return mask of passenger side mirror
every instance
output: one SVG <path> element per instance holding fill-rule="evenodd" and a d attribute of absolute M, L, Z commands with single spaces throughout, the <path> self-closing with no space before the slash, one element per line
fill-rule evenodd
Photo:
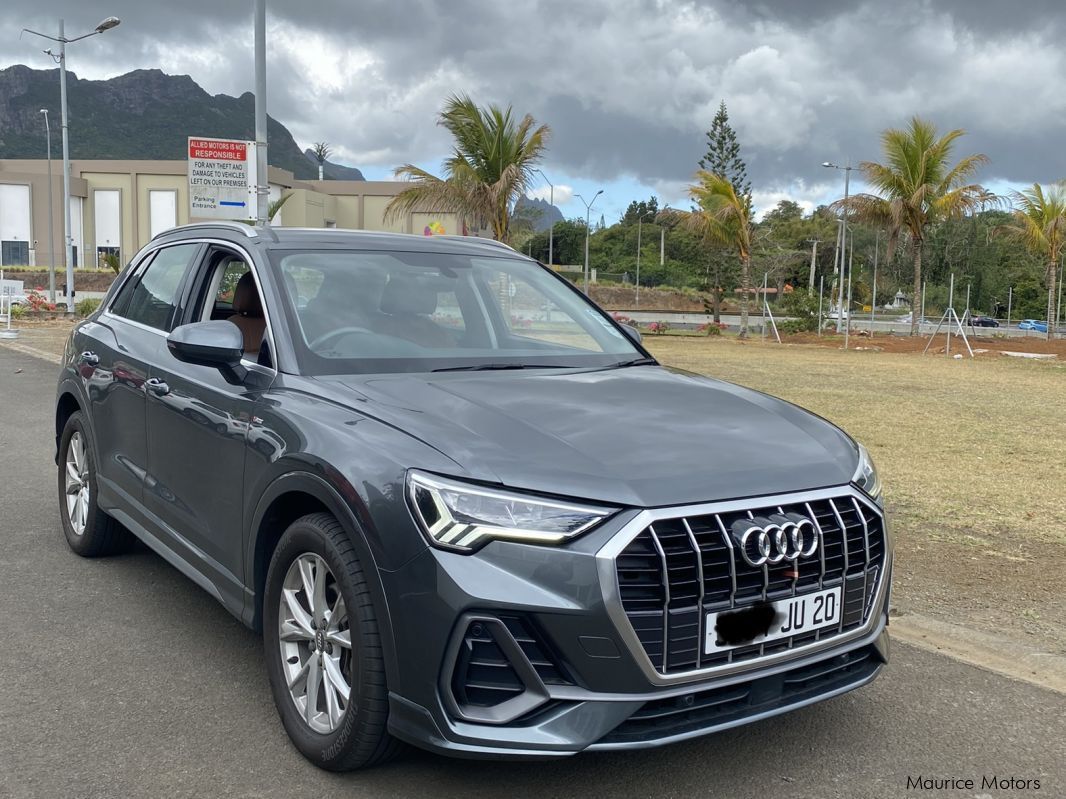
<path fill-rule="evenodd" d="M 244 354 L 244 336 L 237 326 L 225 320 L 199 322 L 180 326 L 172 331 L 167 338 L 168 350 L 180 361 L 191 364 L 219 368 L 228 382 L 242 383 L 246 370 L 240 364 Z"/>
<path fill-rule="evenodd" d="M 623 323 L 621 326 L 623 330 L 628 336 L 631 339 L 638 345 L 642 343 L 642 336 L 638 328 L 634 325 Z"/>

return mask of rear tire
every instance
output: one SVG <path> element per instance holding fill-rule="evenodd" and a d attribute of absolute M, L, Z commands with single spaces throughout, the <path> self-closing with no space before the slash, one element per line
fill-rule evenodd
<path fill-rule="evenodd" d="M 97 503 L 98 493 L 94 443 L 88 426 L 81 411 L 76 411 L 68 418 L 60 438 L 58 464 L 58 488 L 61 522 L 67 543 L 74 552 L 83 557 L 100 557 L 127 551 L 133 541 L 132 535 L 115 520 L 100 509 Z"/>
<path fill-rule="evenodd" d="M 388 688 L 376 614 L 363 568 L 343 527 L 330 514 L 318 513 L 299 518 L 285 531 L 271 559 L 264 592 L 263 635 L 267 667 L 275 703 L 285 729 L 298 750 L 314 764 L 329 771 L 348 771 L 377 765 L 392 757 L 402 745 L 387 732 Z"/>

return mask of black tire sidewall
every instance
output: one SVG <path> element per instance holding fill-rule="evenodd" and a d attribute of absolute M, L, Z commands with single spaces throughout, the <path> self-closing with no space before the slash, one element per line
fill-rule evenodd
<path fill-rule="evenodd" d="M 58 451 L 58 493 L 61 522 L 64 535 L 70 548 L 80 555 L 91 556 L 100 548 L 101 539 L 106 533 L 106 521 L 97 504 L 98 496 L 95 445 L 91 432 L 81 412 L 74 412 L 68 419 L 61 435 Z M 89 502 L 85 528 L 80 536 L 74 531 L 67 512 L 65 475 L 66 471 L 66 458 L 70 440 L 75 433 L 80 433 L 85 443 L 85 450 L 88 464 Z"/>
<path fill-rule="evenodd" d="M 363 660 L 367 653 L 366 638 L 368 625 L 376 625 L 373 612 L 360 597 L 353 575 L 331 540 L 321 531 L 316 523 L 322 516 L 316 516 L 295 521 L 282 537 L 271 560 L 264 591 L 263 636 L 267 669 L 276 706 L 285 728 L 296 748 L 315 765 L 328 770 L 347 770 L 362 765 L 353 761 L 354 750 L 362 744 L 368 735 L 379 737 L 383 732 L 371 729 L 360 709 L 365 706 L 367 693 L 375 689 L 364 680 Z M 286 686 L 277 633 L 281 585 L 292 562 L 304 553 L 314 553 L 323 558 L 333 574 L 344 600 L 348 615 L 353 647 L 351 690 L 348 706 L 337 730 L 328 734 L 318 733 L 309 728 L 299 713 Z"/>

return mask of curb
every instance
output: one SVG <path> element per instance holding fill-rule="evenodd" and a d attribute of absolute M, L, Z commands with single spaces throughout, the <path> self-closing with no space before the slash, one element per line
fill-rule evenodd
<path fill-rule="evenodd" d="M 0 346 L 19 353 L 45 360 L 57 365 L 61 364 L 61 357 L 50 352 L 32 347 L 12 341 L 2 341 Z"/>
<path fill-rule="evenodd" d="M 890 633 L 894 639 L 921 649 L 946 656 L 986 670 L 1062 694 L 1066 694 L 1066 657 L 1028 647 L 1014 640 L 917 614 L 908 614 L 891 618 Z"/>

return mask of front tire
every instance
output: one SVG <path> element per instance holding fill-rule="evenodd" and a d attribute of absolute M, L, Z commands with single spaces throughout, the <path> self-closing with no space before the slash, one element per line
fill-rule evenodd
<path fill-rule="evenodd" d="M 132 540 L 131 534 L 115 520 L 99 509 L 97 502 L 98 492 L 94 448 L 90 430 L 81 411 L 76 411 L 68 418 L 60 438 L 58 465 L 58 491 L 62 526 L 67 543 L 74 552 L 83 557 L 101 557 L 127 551 Z"/>
<path fill-rule="evenodd" d="M 388 699 L 384 662 L 376 616 L 363 568 L 343 527 L 330 514 L 318 513 L 299 518 L 285 531 L 274 553 L 268 572 L 264 595 L 263 634 L 267 667 L 275 703 L 284 726 L 296 748 L 315 765 L 331 771 L 347 771 L 375 765 L 394 755 L 400 743 L 387 733 Z"/>

